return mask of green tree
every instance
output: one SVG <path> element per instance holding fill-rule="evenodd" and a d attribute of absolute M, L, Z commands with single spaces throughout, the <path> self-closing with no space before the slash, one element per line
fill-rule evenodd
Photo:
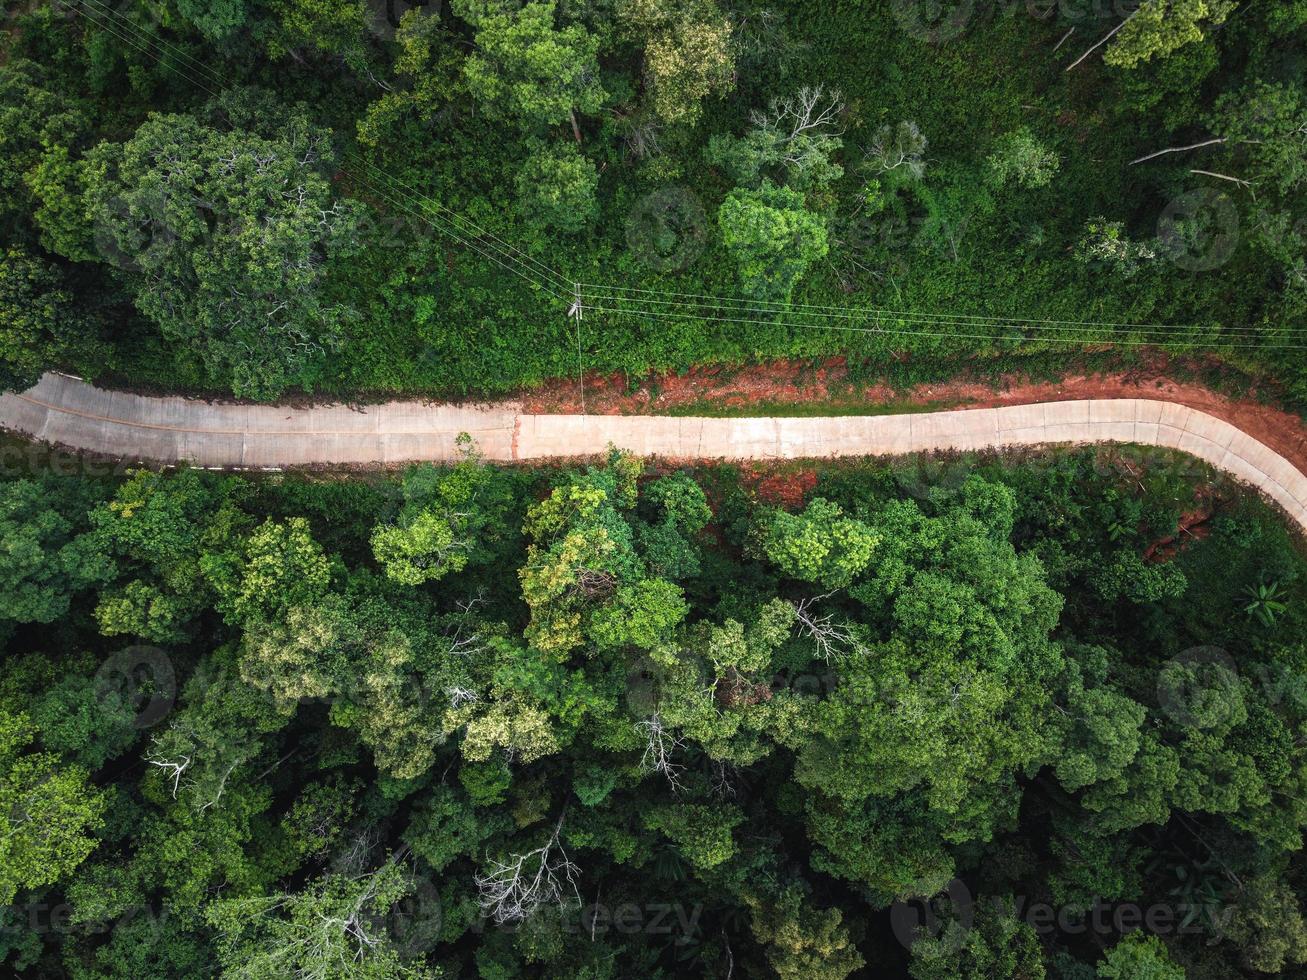
<path fill-rule="evenodd" d="M 714 805 L 678 803 L 653 808 L 643 815 L 643 824 L 650 829 L 659 831 L 676 844 L 681 853 L 696 868 L 707 869 L 715 867 L 730 859 L 738 850 L 731 831 L 745 819 L 739 808 L 733 805 Z"/>
<path fill-rule="evenodd" d="M 751 765 L 768 754 L 772 745 L 765 735 L 777 738 L 799 726 L 802 720 L 794 717 L 795 699 L 787 691 L 774 696 L 770 687 L 778 649 L 789 639 L 796 619 L 796 606 L 776 598 L 751 612 L 748 626 L 731 617 L 718 624 L 700 620 L 650 651 L 655 685 L 653 704 L 657 722 L 647 719 L 636 725 L 646 736 L 646 764 L 665 754 L 666 742 L 677 730 L 692 739 L 711 759 L 736 765 Z M 677 762 L 671 766 L 645 765 L 644 770 L 662 771 L 673 783 Z M 667 736 L 660 743 L 654 735 Z"/>
<path fill-rule="evenodd" d="M 1013 524 L 1011 490 L 971 477 L 953 502 L 928 515 L 913 501 L 891 501 L 866 521 L 878 540 L 874 561 L 850 592 L 863 604 L 866 642 L 853 645 L 839 657 L 840 683 L 828 696 L 812 704 L 806 723 L 795 734 L 798 782 L 819 794 L 808 806 L 813 837 L 828 853 L 821 856 L 824 865 L 894 895 L 915 880 L 886 877 L 902 861 L 880 851 L 909 850 L 888 832 L 867 842 L 874 853 L 860 854 L 864 827 L 885 826 L 887 805 L 869 799 L 920 792 L 901 818 L 913 821 L 911 861 L 930 869 L 937 864 L 938 845 L 930 846 L 932 834 L 951 841 L 989 838 L 995 826 L 1013 816 L 1015 774 L 1047 761 L 1055 743 L 1048 710 L 1048 688 L 1065 664 L 1062 650 L 1050 640 L 1063 600 L 1046 585 L 1043 566 L 1032 555 L 1019 555 L 1008 540 Z"/>
<path fill-rule="evenodd" d="M 93 215 L 89 215 L 85 206 L 84 163 L 69 145 L 53 144 L 41 157 L 38 163 L 24 174 L 24 182 L 37 203 L 32 213 L 32 220 L 39 230 L 40 244 L 53 253 L 78 262 L 91 262 L 103 256 L 96 246 L 96 231 Z"/>
<path fill-rule="evenodd" d="M 966 927 L 950 917 L 938 935 L 920 938 L 912 944 L 909 973 L 913 980 L 952 980 L 969 977 L 1002 977 L 1014 980 L 1042 980 L 1046 975 L 1039 938 L 1031 926 L 1017 918 L 1011 900 L 983 899 L 973 905 L 974 921 Z"/>
<path fill-rule="evenodd" d="M 672 628 L 684 620 L 690 611 L 681 588 L 664 580 L 653 578 L 618 588 L 611 601 L 591 615 L 590 636 L 598 649 L 632 646 L 650 649 L 666 637 Z"/>
<path fill-rule="evenodd" d="M 1288 884 L 1272 875 L 1261 875 L 1241 885 L 1225 926 L 1225 935 L 1241 947 L 1246 966 L 1259 972 L 1281 974 L 1289 964 L 1300 965 L 1307 961 L 1307 923 L 1303 917 L 1296 894 Z"/>
<path fill-rule="evenodd" d="M 127 913 L 115 923 L 106 940 L 88 949 L 74 942 L 64 957 L 71 980 L 91 980 L 105 976 L 139 977 L 152 976 L 184 977 L 217 975 L 217 967 L 210 944 L 180 916 L 158 915 L 146 908 Z"/>
<path fill-rule="evenodd" d="M 1223 148 L 1231 159 L 1230 170 L 1259 189 L 1256 195 L 1240 196 L 1248 237 L 1257 250 L 1276 263 L 1283 286 L 1281 306 L 1273 316 L 1293 319 L 1307 304 L 1307 226 L 1298 218 L 1307 184 L 1307 103 L 1298 87 L 1259 81 L 1249 87 L 1222 95 L 1208 121 L 1212 128 L 1224 141 Z"/>
<path fill-rule="evenodd" d="M 876 533 L 864 523 L 846 516 L 838 505 L 822 498 L 815 498 L 800 515 L 780 510 L 761 509 L 757 515 L 753 535 L 755 549 L 787 576 L 803 581 L 817 583 L 830 590 L 847 587 L 871 562 L 878 542 Z"/>
<path fill-rule="evenodd" d="M 394 137 L 410 119 L 425 124 L 463 92 L 461 60 L 448 24 L 443 18 L 427 16 L 422 8 L 415 6 L 404 12 L 395 36 L 398 50 L 392 67 L 400 84 L 393 85 L 370 105 L 358 125 L 359 141 L 370 147 L 378 147 Z"/>
<path fill-rule="evenodd" d="M 1137 603 L 1153 603 L 1165 598 L 1177 598 L 1183 595 L 1188 587 L 1188 582 L 1182 570 L 1172 563 L 1147 563 L 1135 550 L 1122 549 L 1109 556 L 1104 555 L 1099 566 L 1091 571 L 1088 577 L 1090 584 L 1101 597 L 1111 602 L 1125 599 Z"/>
<path fill-rule="evenodd" d="M 185 833 L 203 835 L 220 831 L 202 817 L 212 811 L 230 811 L 233 820 L 245 821 L 267 805 L 265 786 L 251 786 L 252 766 L 268 748 L 271 735 L 286 725 L 289 716 L 260 690 L 241 681 L 237 651 L 227 645 L 205 660 L 184 685 L 179 700 L 181 707 L 151 737 L 143 755 L 150 774 L 148 792 L 159 801 L 167 800 L 166 820 L 185 825 Z M 214 854 L 208 872 L 197 868 L 196 877 L 187 878 L 193 887 L 203 890 L 202 876 L 223 873 L 221 855 Z M 170 865 L 182 857 L 163 839 L 161 860 Z M 256 859 L 233 861 L 232 876 Z M 224 841 L 223 850 L 240 849 L 240 840 Z"/>
<path fill-rule="evenodd" d="M 1081 798 L 1082 807 L 1093 816 L 1092 823 L 1097 833 L 1113 833 L 1149 824 L 1164 824 L 1171 814 L 1171 799 L 1180 778 L 1180 757 L 1172 746 L 1160 744 L 1156 735 L 1145 733 L 1139 750 L 1131 762 L 1120 774 L 1088 786 Z"/>
<path fill-rule="evenodd" d="M 1057 153 L 1040 141 L 1027 126 L 1005 134 L 997 141 L 994 151 L 986 160 L 990 181 L 1001 187 L 1012 181 L 1024 188 L 1037 188 L 1049 186 L 1060 167 L 1060 159 Z"/>
<path fill-rule="evenodd" d="M 22 752 L 35 733 L 27 717 L 0 711 L 0 904 L 10 904 L 20 888 L 37 888 L 68 878 L 95 848 L 97 842 L 93 835 L 103 826 L 108 796 L 91 785 L 88 773 L 80 767 L 64 765 L 56 755 L 40 752 Z"/>
<path fill-rule="evenodd" d="M 820 192 L 843 175 L 843 168 L 833 159 L 843 146 L 842 139 L 832 128 L 844 107 L 840 93 L 819 85 L 801 87 L 795 94 L 771 99 L 766 110 L 751 113 L 749 129 L 741 139 L 728 134 L 716 134 L 709 139 L 706 155 L 709 162 L 726 170 L 739 185 L 754 190 L 778 183 L 806 193 Z"/>
<path fill-rule="evenodd" d="M 394 937 L 387 930 L 387 916 L 417 886 L 398 864 L 390 860 L 379 869 L 363 874 L 331 874 L 311 882 L 302 891 L 244 898 L 223 898 L 209 904 L 204 915 L 219 937 L 218 954 L 226 976 L 266 980 L 292 975 L 317 977 L 326 980 L 422 980 L 440 975 L 420 964 L 404 962 Z"/>
<path fill-rule="evenodd" d="M 598 215 L 596 196 L 598 176 L 592 163 L 583 156 L 573 143 L 561 142 L 552 144 L 539 144 L 523 164 L 516 177 L 517 196 L 524 216 L 538 227 L 576 234 L 592 226 Z"/>
<path fill-rule="evenodd" d="M 476 0 L 454 0 L 452 10 L 475 27 L 476 50 L 464 61 L 464 77 L 471 95 L 499 118 L 513 121 L 528 129 L 569 121 L 574 110 L 589 114 L 599 111 L 607 95 L 600 84 L 597 60 L 598 40 L 581 25 L 575 23 L 558 30 L 555 26 L 555 4 L 546 2 L 528 2 L 515 11 Z"/>
<path fill-rule="evenodd" d="M 320 859 L 328 857 L 342 840 L 352 819 L 356 816 L 362 785 L 361 781 L 342 778 L 334 778 L 324 782 L 315 782 L 301 792 L 281 823 L 291 847 L 298 853 L 311 858 Z"/>
<path fill-rule="evenodd" d="M 524 634 L 536 650 L 561 658 L 591 637 L 596 615 L 604 639 L 612 639 L 612 613 L 602 611 L 613 606 L 623 586 L 634 586 L 648 575 L 636 550 L 629 515 L 638 501 L 636 482 L 642 464 L 634 458 L 614 451 L 607 467 L 572 476 L 553 489 L 548 498 L 529 509 L 524 528 L 529 540 L 526 564 L 519 570 L 523 597 L 531 611 L 531 621 Z M 657 622 L 674 609 L 666 603 L 672 594 L 662 588 L 621 592 L 621 603 L 650 603 L 647 623 Z"/>
<path fill-rule="evenodd" d="M 405 502 L 395 523 L 375 526 L 371 540 L 373 553 L 391 580 L 410 586 L 435 581 L 473 565 L 486 563 L 494 555 L 491 546 L 506 537 L 502 527 L 509 504 L 503 483 L 490 468 L 481 463 L 469 437 L 464 434 L 458 437 L 463 459 L 444 473 L 429 465 L 416 466 L 407 471 L 400 486 Z"/>
<path fill-rule="evenodd" d="M 347 311 L 324 298 L 327 261 L 348 254 L 355 246 L 358 205 L 333 198 L 328 177 L 333 162 L 329 132 L 310 124 L 301 111 L 276 109 L 268 96 L 252 91 L 236 91 L 219 98 L 207 111 L 225 125 L 209 124 L 191 115 L 152 115 L 125 144 L 101 143 L 86 159 L 87 207 L 100 228 L 99 243 L 110 259 L 127 268 L 137 305 L 173 341 L 193 347 L 212 378 L 228 382 L 237 395 L 271 399 L 293 385 L 308 386 L 323 355 L 337 345 Z"/>
<path fill-rule="evenodd" d="M 746 294 L 754 299 L 788 301 L 795 287 L 812 263 L 826 255 L 829 248 L 825 221 L 804 209 L 804 197 L 796 191 L 765 183 L 759 190 L 734 189 L 720 207 L 718 217 L 724 245 L 736 262 L 741 284 Z"/>
<path fill-rule="evenodd" d="M 475 859 L 482 851 L 485 842 L 495 834 L 509 831 L 512 825 L 505 814 L 476 809 L 464 793 L 450 787 L 436 786 L 414 811 L 412 820 L 404 834 L 404 839 L 418 856 L 427 862 L 435 872 L 442 872 L 458 858 Z"/>
<path fill-rule="evenodd" d="M 250 0 L 177 0 L 177 11 L 209 41 L 219 41 L 230 37 L 246 25 L 250 14 Z"/>
<path fill-rule="evenodd" d="M 281 58 L 305 49 L 340 58 L 353 70 L 362 74 L 370 74 L 366 44 L 369 20 L 375 13 L 364 0 L 344 0 L 340 3 L 329 0 L 273 0 L 270 6 L 276 18 L 275 26 L 262 31 L 268 51 L 275 58 Z M 216 17 L 212 5 L 208 5 L 210 22 L 215 24 L 221 19 Z"/>
<path fill-rule="evenodd" d="M 27 717 L 42 748 L 73 764 L 95 771 L 128 749 L 138 738 L 139 732 L 133 725 L 136 706 L 129 699 L 111 695 L 103 676 L 97 676 L 98 663 L 90 654 L 66 656 L 57 660 L 45 653 L 35 653 L 6 660 L 4 675 L 0 680 L 0 710 Z M 159 691 L 164 697 L 171 692 Z"/>
<path fill-rule="evenodd" d="M 201 555 L 207 551 L 219 551 L 246 528 L 251 520 L 235 507 L 232 498 L 245 490 L 241 481 L 207 479 L 193 469 L 168 474 L 140 469 L 118 486 L 112 498 L 97 505 L 88 516 L 97 542 L 117 563 L 127 583 L 102 592 L 95 614 L 105 635 L 132 634 L 161 643 L 178 639 L 186 634 L 193 620 L 212 600 L 212 593 L 201 569 Z"/>
<path fill-rule="evenodd" d="M 942 891 L 955 874 L 954 859 L 942 832 L 948 829 L 937 815 L 930 813 L 919 793 L 908 793 L 891 800 L 873 797 L 857 802 L 847 802 L 821 794 L 814 794 L 804 803 L 805 823 L 809 837 L 816 846 L 812 861 L 814 869 L 857 881 L 866 886 L 877 905 L 888 905 L 898 899 L 930 896 Z"/>
<path fill-rule="evenodd" d="M 1105 683 L 1108 652 L 1098 647 L 1078 652 L 1091 666 L 1083 668 L 1080 662 L 1068 658 L 1064 693 L 1057 704 L 1064 729 L 1061 739 L 1061 749 L 1054 764 L 1055 774 L 1065 789 L 1074 792 L 1090 784 L 1119 776 L 1138 753 L 1141 742 L 1140 730 L 1147 714 L 1144 707 Z"/>
<path fill-rule="evenodd" d="M 0 66 L 0 214 L 11 220 L 29 213 L 33 203 L 27 184 L 28 178 L 46 155 L 70 147 L 89 127 L 81 109 L 59 86 L 51 71 L 29 60 L 16 58 Z"/>
<path fill-rule="evenodd" d="M 72 597 L 77 591 L 108 580 L 113 572 L 113 564 L 90 534 L 76 534 L 73 522 L 50 504 L 52 496 L 58 502 L 57 487 L 26 480 L 0 482 L 0 618 L 26 623 L 52 623 L 67 614 Z"/>
<path fill-rule="evenodd" d="M 682 473 L 656 479 L 646 485 L 641 496 L 640 519 L 634 525 L 637 546 L 651 573 L 672 580 L 689 578 L 698 575 L 701 565 L 696 539 L 712 516 L 702 489 L 687 475 Z"/>
<path fill-rule="evenodd" d="M 1303 153 L 1307 138 L 1303 131 L 1307 118 L 1307 103 L 1298 87 L 1259 81 L 1244 90 L 1224 94 L 1218 101 L 1208 121 L 1230 149 L 1244 158 L 1248 167 L 1246 176 L 1264 187 L 1271 188 L 1279 195 L 1287 194 L 1307 182 L 1307 165 Z"/>
<path fill-rule="evenodd" d="M 17 248 L 9 248 L 0 259 L 0 389 L 21 390 L 33 385 L 45 370 L 67 365 L 84 369 L 92 363 L 92 354 L 98 349 L 91 319 L 77 304 L 55 267 Z"/>
<path fill-rule="evenodd" d="M 1127 834 L 1100 836 L 1087 827 L 1083 814 L 1077 814 L 1075 818 L 1058 824 L 1061 831 L 1050 840 L 1051 851 L 1057 856 L 1057 867 L 1048 879 L 1055 905 L 1066 907 L 1068 915 L 1086 916 L 1095 904 L 1120 900 L 1137 901 L 1143 892 L 1141 863 L 1151 852 L 1133 845 L 1133 838 Z"/>
<path fill-rule="evenodd" d="M 464 514 L 445 515 L 432 510 L 424 510 L 412 516 L 404 525 L 390 525 L 377 528 L 372 535 L 372 546 L 375 557 L 393 580 L 410 585 L 439 580 L 449 573 L 459 571 L 466 566 L 471 543 L 461 534 Z"/>
<path fill-rule="evenodd" d="M 152 584 L 136 580 L 126 584 L 123 588 L 102 594 L 94 613 L 104 636 L 131 635 L 155 642 L 163 643 L 181 640 L 186 636 L 185 624 L 194 608 L 178 596 L 169 593 Z"/>
<path fill-rule="evenodd" d="M 1106 49 L 1104 60 L 1107 64 L 1129 69 L 1154 58 L 1163 58 L 1183 46 L 1203 39 L 1205 30 L 1220 26 L 1237 6 L 1237 0 L 1145 0 L 1130 16 Z"/>
<path fill-rule="evenodd" d="M 352 597 L 352 608 L 332 627 L 339 630 L 317 668 L 323 685 L 337 685 L 328 692 L 334 696 L 330 716 L 336 726 L 358 730 L 361 741 L 372 750 L 376 766 L 390 778 L 415 779 L 431 768 L 446 737 L 439 708 L 447 690 L 456 682 L 442 671 L 453 658 L 453 649 L 458 640 L 448 621 L 433 618 L 423 605 L 405 606 L 366 593 Z M 472 650 L 462 649 L 464 657 L 476 652 L 480 625 L 460 617 L 459 624 L 471 634 Z M 265 676 L 276 675 L 265 667 Z"/>
<path fill-rule="evenodd" d="M 1106 953 L 1105 957 L 1097 965 L 1097 977 L 1101 980 L 1185 980 L 1186 972 L 1171 959 L 1166 947 L 1160 939 L 1137 930 L 1128 934 Z"/>
<path fill-rule="evenodd" d="M 1100 217 L 1088 220 L 1084 233 L 1074 248 L 1075 259 L 1093 268 L 1108 269 L 1123 278 L 1131 278 L 1140 272 L 1146 264 L 1157 257 L 1157 250 L 1153 241 L 1136 241 L 1129 238 L 1123 223 Z"/>
<path fill-rule="evenodd" d="M 755 938 L 765 946 L 768 962 L 781 980 L 843 980 L 866 963 L 853 942 L 840 910 L 836 908 L 821 910 L 809 905 L 800 886 L 792 885 L 771 901 L 747 894 L 744 900 L 751 913 L 750 928 Z"/>
<path fill-rule="evenodd" d="M 348 655 L 352 644 L 360 642 L 344 601 L 340 596 L 327 595 L 316 605 L 294 605 L 272 620 L 255 617 L 247 621 L 242 643 L 240 667 L 242 679 L 254 687 L 268 692 L 279 710 L 289 715 L 302 700 L 321 699 L 339 691 L 350 666 Z"/>
<path fill-rule="evenodd" d="M 201 558 L 201 567 L 218 596 L 216 606 L 230 621 L 239 623 L 258 616 L 276 616 L 291 608 L 316 602 L 325 594 L 331 578 L 331 564 L 321 547 L 313 538 L 306 519 L 293 516 L 283 523 L 267 520 L 245 538 L 239 540 L 233 550 L 206 554 Z"/>
<path fill-rule="evenodd" d="M 676 0 L 629 0 L 618 7 L 618 16 L 635 38 L 644 42 L 644 72 L 650 100 L 658 117 L 668 123 L 692 125 L 701 117 L 703 99 L 712 94 L 725 94 L 733 87 L 735 68 L 731 24 L 712 0 L 693 0 L 687 3 Z"/>

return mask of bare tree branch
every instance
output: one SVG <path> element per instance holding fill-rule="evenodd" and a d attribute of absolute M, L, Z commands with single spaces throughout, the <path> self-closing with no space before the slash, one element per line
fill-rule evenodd
<path fill-rule="evenodd" d="M 1197 175 L 1203 175 L 1217 178 L 1232 182 L 1242 186 L 1248 187 L 1252 186 L 1251 182 L 1247 180 L 1215 172 L 1197 169 L 1190 169 L 1189 173 Z"/>
<path fill-rule="evenodd" d="M 684 741 L 671 730 L 665 726 L 659 713 L 655 712 L 651 718 L 637 723 L 635 727 L 646 739 L 646 747 L 641 760 L 641 771 L 659 773 L 665 776 L 674 793 L 679 793 L 681 786 L 680 776 L 683 766 L 672 760 L 676 751 L 684 746 Z"/>
<path fill-rule="evenodd" d="M 841 93 L 837 88 L 827 92 L 824 86 L 819 84 L 815 86 L 803 86 L 794 95 L 771 99 L 767 113 L 751 112 L 751 121 L 754 126 L 767 132 L 775 134 L 779 143 L 789 143 L 801 136 L 824 128 L 834 123 L 844 106 Z"/>
<path fill-rule="evenodd" d="M 811 607 L 834 594 L 829 592 L 815 597 L 807 597 L 792 605 L 796 615 L 796 628 L 801 636 L 811 640 L 815 644 L 822 659 L 827 661 L 841 649 L 859 646 L 858 642 L 848 624 L 834 621 L 834 614 L 816 615 Z"/>
<path fill-rule="evenodd" d="M 1155 158 L 1163 155 L 1178 152 L 1183 152 L 1208 146 L 1226 143 L 1226 138 L 1214 138 L 1205 141 L 1184 146 L 1168 147 L 1131 161 L 1129 165 L 1132 166 Z"/>
<path fill-rule="evenodd" d="M 1064 71 L 1069 72 L 1086 59 L 1092 53 L 1108 41 L 1128 23 L 1138 12 L 1138 8 L 1127 17 L 1103 38 L 1087 50 L 1074 62 L 1067 67 Z"/>
<path fill-rule="evenodd" d="M 574 901 L 579 906 L 581 901 L 576 882 L 580 874 L 579 868 L 567 856 L 560 838 L 564 818 L 560 817 L 549 839 L 540 847 L 526 853 L 510 855 L 504 860 L 492 860 L 486 873 L 473 877 L 479 891 L 479 903 L 484 913 L 492 917 L 497 924 L 525 921 L 546 904 L 565 908 Z"/>

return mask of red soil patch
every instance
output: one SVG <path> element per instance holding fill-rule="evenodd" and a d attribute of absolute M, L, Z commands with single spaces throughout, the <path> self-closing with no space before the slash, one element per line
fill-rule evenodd
<path fill-rule="evenodd" d="M 816 487 L 818 480 L 816 472 L 804 469 L 796 470 L 787 469 L 778 470 L 757 466 L 751 466 L 742 471 L 743 483 L 753 488 L 760 502 L 792 510 L 802 508 L 810 492 Z"/>
<path fill-rule="evenodd" d="M 831 385 L 848 376 L 843 358 L 833 358 L 814 366 L 800 362 L 779 360 L 760 365 L 733 367 L 718 365 L 694 366 L 682 374 L 670 372 L 655 375 L 632 390 L 625 374 L 587 375 L 584 382 L 585 410 L 592 414 L 653 414 L 705 401 L 724 407 L 743 408 L 761 401 L 788 404 L 825 401 L 831 397 Z M 521 395 L 524 412 L 573 414 L 581 412 L 580 386 L 576 379 L 558 379 Z"/>
<path fill-rule="evenodd" d="M 1177 533 L 1151 543 L 1144 551 L 1143 556 L 1146 561 L 1161 563 L 1170 560 L 1193 543 L 1209 536 L 1211 532 L 1210 521 L 1214 513 L 1210 506 L 1203 506 L 1196 510 L 1184 513 L 1179 520 Z"/>
<path fill-rule="evenodd" d="M 1006 376 L 987 381 L 963 379 L 897 391 L 885 384 L 851 385 L 844 358 L 831 358 L 814 365 L 784 360 L 731 369 L 719 366 L 695 367 L 682 374 L 669 373 L 655 376 L 632 388 L 625 375 L 596 375 L 585 378 L 585 410 L 592 414 L 655 414 L 705 404 L 733 409 L 761 405 L 772 414 L 784 414 L 783 405 L 837 404 L 845 415 L 850 405 L 864 404 L 871 408 L 977 408 L 1096 398 L 1148 398 L 1176 402 L 1223 419 L 1272 448 L 1307 473 L 1307 426 L 1297 414 L 1252 400 L 1219 394 L 1196 382 L 1180 382 L 1168 376 L 1164 357 L 1136 370 L 1111 373 L 1068 375 L 1055 382 L 1037 382 Z M 581 412 L 578 381 L 560 379 L 545 388 L 524 393 L 520 397 L 524 412 L 545 414 Z"/>

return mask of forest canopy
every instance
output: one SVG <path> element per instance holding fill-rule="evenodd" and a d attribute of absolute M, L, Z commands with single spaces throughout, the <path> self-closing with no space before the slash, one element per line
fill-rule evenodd
<path fill-rule="evenodd" d="M 715 977 L 1110 978 L 1292 975 L 1307 959 L 1303 912 L 1305 559 L 1275 513 L 1181 456 L 1125 448 L 1038 456 L 850 463 L 767 475 L 731 467 L 655 468 L 621 452 L 583 469 L 498 468 L 480 462 L 470 442 L 461 463 L 366 478 L 133 471 L 110 476 L 12 474 L 0 487 L 0 825 L 0 959 L 26 977 Z"/>
<path fill-rule="evenodd" d="M 30 445 L 0 460 L 0 970 L 23 977 L 367 980 L 641 978 L 1194 980 L 1306 975 L 1307 557 L 1281 513 L 1183 455 L 1131 448 L 836 463 L 678 466 L 621 453 L 562 466 L 490 466 L 466 436 L 455 463 L 359 473 L 242 473 L 118 467 Z M 1214 371 L 1290 408 L 1307 410 L 1307 91 L 1307 0 L 989 0 L 23 0 L 7 3 L 0 52 L 0 390 L 22 390 L 53 368 L 110 386 L 251 399 L 497 396 L 592 372 L 633 387 L 645 374 L 764 361 L 837 359 L 850 378 L 896 383 L 1152 363 Z"/>
<path fill-rule="evenodd" d="M 1126 363 L 1151 348 L 1220 362 L 1305 403 L 1301 326 L 1307 308 L 1304 53 L 1307 4 L 1242 0 L 1014 3 L 899 0 L 838 6 L 804 0 L 429 0 L 220 0 L 44 0 L 9 5 L 0 76 L 0 384 L 21 388 L 50 366 L 121 383 L 273 399 L 289 392 L 475 394 L 513 390 L 584 370 L 636 374 L 703 363 L 843 354 L 869 375 L 906 370 L 915 378 L 1009 372 L 1048 357 L 1111 349 Z M 585 330 L 566 315 L 577 302 L 586 309 Z"/>

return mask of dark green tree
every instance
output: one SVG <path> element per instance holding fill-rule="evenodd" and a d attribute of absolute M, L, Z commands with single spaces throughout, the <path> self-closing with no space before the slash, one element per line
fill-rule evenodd
<path fill-rule="evenodd" d="M 213 379 L 228 383 L 238 395 L 272 399 L 289 387 L 309 385 L 324 355 L 337 347 L 349 311 L 324 295 L 328 263 L 354 249 L 358 206 L 333 195 L 328 179 L 334 162 L 329 132 L 310 123 L 301 110 L 283 110 L 258 91 L 233 91 L 210 105 L 206 119 L 176 114 L 151 116 L 125 144 L 103 143 L 88 154 L 85 164 L 86 203 L 99 228 L 97 241 L 107 258 L 126 268 L 139 309 L 156 322 L 166 338 L 192 347 Z"/>

